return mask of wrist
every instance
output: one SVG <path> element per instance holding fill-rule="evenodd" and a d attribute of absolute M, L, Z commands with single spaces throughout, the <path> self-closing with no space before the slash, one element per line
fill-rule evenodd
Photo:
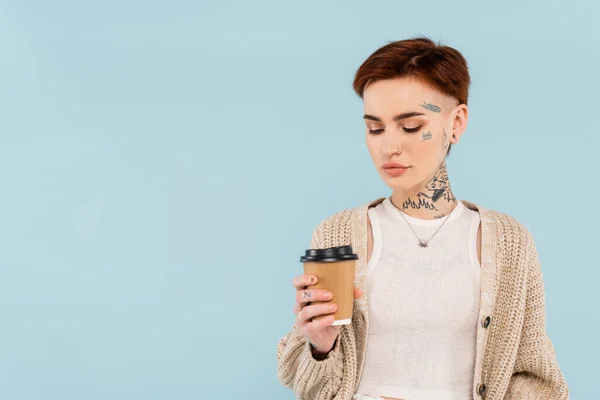
<path fill-rule="evenodd" d="M 312 354 L 315 359 L 320 360 L 325 359 L 330 352 L 332 351 L 334 346 L 332 346 L 328 349 L 325 350 L 316 346 L 316 345 L 309 340 L 307 339 Z M 335 341 L 334 344 L 335 346 Z"/>

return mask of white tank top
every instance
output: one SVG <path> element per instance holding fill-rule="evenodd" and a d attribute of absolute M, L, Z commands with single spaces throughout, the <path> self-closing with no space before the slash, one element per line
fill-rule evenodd
<path fill-rule="evenodd" d="M 469 209 L 460 200 L 449 217 L 433 220 L 418 219 L 405 214 L 394 206 L 389 197 L 368 212 L 373 232 L 373 251 L 367 267 L 369 327 L 364 367 L 356 395 L 382 396 L 401 399 L 471 400 L 475 358 L 476 336 L 480 296 L 480 266 L 477 254 L 477 234 L 480 220 L 479 213 Z M 417 238 L 401 215 L 403 214 L 421 239 L 429 239 L 444 221 L 448 220 L 430 241 L 428 247 L 419 247 Z"/>

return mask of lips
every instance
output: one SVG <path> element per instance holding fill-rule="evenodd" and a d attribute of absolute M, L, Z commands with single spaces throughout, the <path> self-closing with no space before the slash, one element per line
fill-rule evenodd
<path fill-rule="evenodd" d="M 391 177 L 396 177 L 401 175 L 405 173 L 410 167 L 397 163 L 387 163 L 383 164 L 382 169 L 384 173 Z"/>
<path fill-rule="evenodd" d="M 397 163 L 389 162 L 384 164 L 383 164 L 382 168 L 384 169 L 393 168 L 403 168 L 405 169 L 410 167 Z"/>

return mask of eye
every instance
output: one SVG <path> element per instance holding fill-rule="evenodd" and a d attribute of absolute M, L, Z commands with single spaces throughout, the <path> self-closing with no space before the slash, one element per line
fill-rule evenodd
<path fill-rule="evenodd" d="M 369 133 L 375 135 L 381 134 L 384 130 L 385 129 L 377 129 L 375 130 L 369 129 Z"/>
<path fill-rule="evenodd" d="M 414 133 L 420 130 L 421 128 L 421 126 L 419 126 L 415 128 L 403 128 L 404 131 L 408 133 Z"/>

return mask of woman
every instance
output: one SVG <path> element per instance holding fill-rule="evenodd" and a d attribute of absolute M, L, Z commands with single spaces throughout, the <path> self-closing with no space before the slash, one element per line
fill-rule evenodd
<path fill-rule="evenodd" d="M 318 277 L 308 274 L 295 277 L 296 298 L 294 327 L 279 343 L 277 351 L 279 379 L 301 399 L 492 399 L 569 399 L 567 385 L 558 365 L 552 343 L 546 332 L 543 279 L 534 241 L 527 229 L 511 217 L 467 201 L 458 201 L 451 189 L 445 162 L 452 145 L 458 143 L 467 126 L 468 114 L 467 102 L 470 79 L 466 61 L 456 49 L 436 44 L 424 37 L 390 43 L 377 50 L 357 70 L 353 88 L 363 100 L 367 147 L 380 176 L 392 190 L 391 196 L 377 199 L 361 206 L 339 212 L 322 221 L 313 232 L 311 248 L 323 248 L 351 244 L 360 257 L 357 265 L 354 313 L 351 325 L 331 326 L 333 316 L 312 322 L 313 317 L 334 313 L 336 302 L 313 304 L 309 302 L 329 300 L 328 291 L 311 289 Z"/>

